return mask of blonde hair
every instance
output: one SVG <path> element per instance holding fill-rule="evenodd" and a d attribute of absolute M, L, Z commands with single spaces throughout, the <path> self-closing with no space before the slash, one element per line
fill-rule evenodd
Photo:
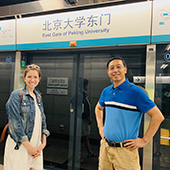
<path fill-rule="evenodd" d="M 25 71 L 24 69 L 23 77 L 26 77 L 27 73 L 31 70 L 36 70 L 37 71 L 40 78 L 41 78 L 41 70 L 39 66 L 35 64 L 30 64 L 32 65 L 27 65 Z"/>

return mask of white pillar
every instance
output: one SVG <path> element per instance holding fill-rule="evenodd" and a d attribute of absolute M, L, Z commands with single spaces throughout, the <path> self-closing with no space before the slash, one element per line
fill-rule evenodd
<path fill-rule="evenodd" d="M 14 80 L 14 90 L 18 89 L 20 84 L 20 79 L 21 65 L 21 52 L 16 52 L 15 59 L 15 65 Z"/>
<path fill-rule="evenodd" d="M 148 92 L 150 99 L 154 101 L 155 83 L 155 78 L 156 60 L 156 45 L 149 45 L 147 46 L 146 61 L 146 83 L 145 81 L 146 91 Z M 143 149 L 143 170 L 152 170 L 153 152 L 153 140 L 151 140 Z M 149 117 L 146 113 L 144 116 L 144 134 L 145 134 L 148 128 L 150 121 L 150 115 Z"/>

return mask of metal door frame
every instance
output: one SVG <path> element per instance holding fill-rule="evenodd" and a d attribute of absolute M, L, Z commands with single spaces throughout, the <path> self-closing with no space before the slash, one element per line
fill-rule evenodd
<path fill-rule="evenodd" d="M 156 45 L 147 45 L 146 58 L 146 77 L 145 86 L 151 100 L 154 101 L 155 87 L 155 82 L 156 64 Z M 153 139 L 151 139 L 147 145 L 143 148 L 143 170 L 152 170 L 153 160 Z M 144 116 L 144 134 L 145 134 L 148 128 L 150 120 L 150 118 L 146 113 Z"/>
<path fill-rule="evenodd" d="M 81 120 L 82 112 L 82 99 L 83 85 L 83 81 L 84 63 L 84 58 L 79 56 L 81 55 L 79 53 L 75 56 L 74 57 L 73 66 L 73 70 L 72 89 L 72 97 L 73 101 L 71 102 L 70 111 L 70 120 L 69 147 L 69 157 L 68 170 L 78 170 L 80 169 L 80 165 L 81 147 L 81 124 L 82 118 Z"/>

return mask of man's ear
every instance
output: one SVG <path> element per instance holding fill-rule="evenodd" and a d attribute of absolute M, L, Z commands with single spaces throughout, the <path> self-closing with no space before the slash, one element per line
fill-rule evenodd
<path fill-rule="evenodd" d="M 125 67 L 125 75 L 127 72 L 127 67 Z"/>
<path fill-rule="evenodd" d="M 110 75 L 108 74 L 109 70 L 107 68 L 107 74 Z"/>

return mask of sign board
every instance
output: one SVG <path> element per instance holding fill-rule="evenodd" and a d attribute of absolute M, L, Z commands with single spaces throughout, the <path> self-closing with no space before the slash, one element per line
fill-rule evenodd
<path fill-rule="evenodd" d="M 84 47 L 112 45 L 141 44 L 145 44 L 150 43 L 150 36 L 151 14 L 151 1 L 130 4 L 104 7 L 68 12 L 39 16 L 26 18 L 22 18 L 17 20 L 17 50 L 30 49 L 39 49 L 70 48 L 70 41 L 76 42 L 77 47 Z"/>
<path fill-rule="evenodd" d="M 15 20 L 7 20 L 5 21 L 0 21 L 0 51 L 15 50 Z"/>
<path fill-rule="evenodd" d="M 170 10 L 170 1 L 168 0 L 154 0 L 153 3 L 153 23 L 152 30 L 152 43 L 157 43 L 170 42 Z"/>
<path fill-rule="evenodd" d="M 156 79 L 156 84 L 170 84 L 170 76 L 157 76 Z M 133 82 L 136 84 L 138 84 L 143 83 L 141 84 L 145 83 L 145 76 L 133 76 Z"/>
<path fill-rule="evenodd" d="M 133 76 L 133 82 L 136 84 L 145 83 L 145 76 Z"/>
<path fill-rule="evenodd" d="M 170 130 L 166 129 L 161 128 L 161 134 L 159 135 L 161 135 L 160 139 L 160 143 L 161 145 L 165 145 L 169 146 L 169 138 L 170 140 L 169 135 L 169 131 Z"/>
<path fill-rule="evenodd" d="M 68 78 L 52 77 L 48 77 L 47 80 L 47 94 L 53 94 L 64 95 L 68 95 Z"/>
<path fill-rule="evenodd" d="M 170 51 L 166 52 L 164 55 L 164 59 L 169 62 L 170 62 Z"/>
<path fill-rule="evenodd" d="M 12 61 L 12 59 L 9 55 L 6 59 L 6 63 L 10 64 Z"/>

